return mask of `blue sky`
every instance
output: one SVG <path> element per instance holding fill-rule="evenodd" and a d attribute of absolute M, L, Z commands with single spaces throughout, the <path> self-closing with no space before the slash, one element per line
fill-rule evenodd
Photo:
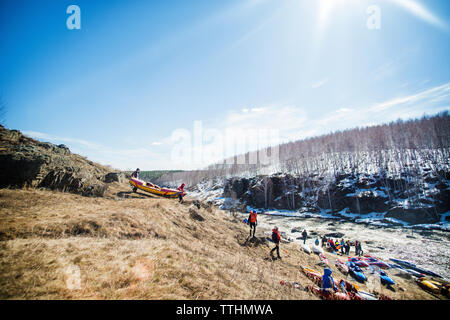
<path fill-rule="evenodd" d="M 3 0 L 0 5 L 0 94 L 7 107 L 5 125 L 43 141 L 66 144 L 75 152 L 120 169 L 196 169 L 234 152 L 223 150 L 223 139 L 232 136 L 241 152 L 253 148 L 239 139 L 246 133 L 266 129 L 277 130 L 276 139 L 283 142 L 327 133 L 331 131 L 416 117 L 450 109 L 450 1 L 441 0 L 282 0 L 100 1 L 43 1 Z M 73 3 L 81 8 L 81 30 L 68 30 L 66 8 Z M 189 152 L 177 153 L 175 149 L 181 143 L 172 139 L 177 132 L 190 135 Z M 373 15 L 366 10 L 374 4 L 380 11 L 380 29 L 369 29 L 366 22 Z M 196 121 L 215 138 L 203 136 L 203 150 L 196 145 L 194 128 Z M 205 155 L 197 162 L 192 155 L 200 152 Z M 259 146 L 275 142 L 261 139 Z"/>

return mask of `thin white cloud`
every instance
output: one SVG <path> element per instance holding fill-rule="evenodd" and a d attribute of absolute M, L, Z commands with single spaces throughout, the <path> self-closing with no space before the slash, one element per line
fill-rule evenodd
<path fill-rule="evenodd" d="M 143 146 L 136 148 L 114 148 L 80 139 L 69 137 L 63 137 L 35 131 L 23 131 L 23 134 L 40 141 L 46 141 L 57 144 L 62 143 L 66 144 L 72 152 L 87 157 L 91 160 L 104 165 L 108 165 L 123 170 L 127 170 L 138 166 L 143 168 L 152 169 L 162 169 L 167 168 L 167 164 L 174 169 L 177 167 L 172 167 L 167 158 L 165 151 L 156 152 L 150 148 Z"/>
<path fill-rule="evenodd" d="M 448 30 L 448 25 L 437 16 L 427 9 L 427 8 L 417 1 L 411 0 L 392 0 L 392 2 L 401 7 L 422 20 L 443 30 Z"/>
<path fill-rule="evenodd" d="M 329 80 L 328 78 L 323 78 L 325 79 L 321 79 L 321 80 L 316 82 L 311 85 L 312 88 L 315 89 L 319 88 L 325 85 Z"/>
<path fill-rule="evenodd" d="M 370 107 L 368 110 L 372 112 L 376 112 L 385 111 L 392 108 L 403 105 L 408 105 L 413 103 L 422 102 L 433 102 L 444 101 L 448 98 L 450 91 L 450 83 L 446 83 L 446 84 L 425 90 L 416 94 L 411 95 L 402 97 L 395 98 L 381 103 L 378 103 Z"/>
<path fill-rule="evenodd" d="M 40 140 L 40 141 L 45 140 L 56 143 L 67 143 L 84 146 L 85 147 L 94 149 L 100 147 L 100 145 L 85 140 L 72 138 L 68 137 L 62 137 L 44 133 L 33 131 L 24 131 L 23 134 L 30 137 Z"/>

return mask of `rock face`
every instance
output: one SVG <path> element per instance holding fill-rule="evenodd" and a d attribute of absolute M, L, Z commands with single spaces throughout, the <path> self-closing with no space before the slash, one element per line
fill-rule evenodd
<path fill-rule="evenodd" d="M 295 210 L 302 212 L 314 212 L 325 210 L 338 216 L 343 212 L 354 214 L 384 213 L 386 218 L 393 218 L 413 224 L 435 223 L 440 221 L 442 214 L 450 211 L 450 183 L 448 179 L 449 173 L 445 172 L 432 173 L 427 169 L 422 174 L 411 179 L 407 179 L 402 176 L 396 178 L 371 175 L 341 174 L 327 180 L 315 174 L 302 177 L 295 177 L 288 174 L 281 174 L 269 176 L 257 176 L 253 178 L 229 178 L 224 183 L 224 191 L 223 196 L 232 203 L 237 203 L 236 207 L 245 209 L 247 205 L 256 208 L 264 209 Z"/>
<path fill-rule="evenodd" d="M 115 172 L 111 173 L 111 169 L 92 162 L 76 154 L 72 154 L 67 146 L 63 145 L 56 145 L 46 142 L 40 142 L 25 136 L 19 131 L 6 129 L 0 125 L 0 188 L 9 187 L 40 187 L 65 191 L 81 194 L 87 196 L 102 196 L 108 187 L 104 182 L 119 181 L 121 179 L 120 173 Z"/>
<path fill-rule="evenodd" d="M 273 176 L 271 177 L 258 177 L 250 179 L 244 178 L 232 178 L 227 181 L 224 188 L 224 196 L 228 198 L 239 199 L 251 206 L 259 208 L 297 209 L 303 206 L 303 202 L 297 191 L 296 185 L 300 181 L 290 176 Z"/>

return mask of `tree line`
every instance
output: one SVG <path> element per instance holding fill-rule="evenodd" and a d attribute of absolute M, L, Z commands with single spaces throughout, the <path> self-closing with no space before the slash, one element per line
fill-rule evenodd
<path fill-rule="evenodd" d="M 379 172 L 392 175 L 411 174 L 425 167 L 437 173 L 448 171 L 449 163 L 450 135 L 450 117 L 448 111 L 444 111 L 432 116 L 424 115 L 421 119 L 399 120 L 384 124 L 362 127 L 333 132 L 323 135 L 285 143 L 279 145 L 279 157 L 276 162 L 265 165 L 259 163 L 251 164 L 247 161 L 243 164 L 239 164 L 235 161 L 236 157 L 213 164 L 204 169 L 200 170 L 177 172 L 164 174 L 158 179 L 159 183 L 174 184 L 183 181 L 189 185 L 194 185 L 202 181 L 239 175 L 252 176 L 281 172 L 297 175 L 305 175 L 314 173 L 331 177 L 344 172 L 359 173 Z M 246 160 L 256 157 L 259 151 L 242 155 Z"/>

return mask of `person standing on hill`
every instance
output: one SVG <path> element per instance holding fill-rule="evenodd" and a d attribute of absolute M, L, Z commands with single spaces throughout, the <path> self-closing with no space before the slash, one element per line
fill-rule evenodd
<path fill-rule="evenodd" d="M 179 203 L 184 203 L 183 197 L 184 193 L 184 191 L 185 183 L 182 183 L 177 189 L 178 191 L 182 191 L 179 194 Z"/>
<path fill-rule="evenodd" d="M 302 234 L 304 242 L 305 245 L 307 237 L 307 233 L 306 229 L 305 229 Z"/>
<path fill-rule="evenodd" d="M 131 175 L 132 179 L 133 178 L 139 179 L 140 170 L 138 167 Z"/>
<path fill-rule="evenodd" d="M 253 230 L 253 237 L 254 239 L 256 230 L 257 222 L 257 212 L 252 210 L 251 209 L 248 219 L 248 223 L 250 227 L 250 236 L 252 236 L 252 228 Z"/>
<path fill-rule="evenodd" d="M 281 236 L 278 230 L 278 228 L 276 225 L 272 231 L 272 240 L 275 244 L 275 246 L 270 252 L 270 254 L 273 258 L 273 253 L 276 249 L 277 253 L 277 258 L 280 259 L 281 259 L 281 257 L 279 253 L 279 244 L 281 240 Z"/>
<path fill-rule="evenodd" d="M 341 247 L 340 246 L 341 252 L 341 254 L 344 254 L 344 248 L 345 246 L 344 239 L 342 238 L 340 243 Z"/>
<path fill-rule="evenodd" d="M 348 255 L 350 254 L 350 243 L 348 239 L 345 244 L 345 254 Z"/>
<path fill-rule="evenodd" d="M 357 256 L 361 256 L 363 255 L 362 246 L 361 248 L 361 243 L 360 241 L 356 241 L 355 246 L 355 255 Z"/>
<path fill-rule="evenodd" d="M 139 177 L 140 169 L 138 168 L 131 174 L 131 178 L 139 179 Z M 135 185 L 133 188 L 133 192 L 137 192 L 137 188 L 138 189 Z"/>

